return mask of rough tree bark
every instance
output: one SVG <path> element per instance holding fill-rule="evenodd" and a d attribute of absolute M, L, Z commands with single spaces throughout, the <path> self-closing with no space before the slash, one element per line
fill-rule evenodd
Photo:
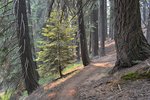
<path fill-rule="evenodd" d="M 106 40 L 107 36 L 108 38 L 107 29 L 107 0 L 104 0 L 104 19 L 105 23 L 104 21 L 105 26 L 104 24 L 105 28 L 104 27 L 105 31 L 105 38 L 104 36 L 106 42 Z"/>
<path fill-rule="evenodd" d="M 110 4 L 110 12 L 109 25 L 109 35 L 110 39 L 114 39 L 114 0 L 109 0 Z"/>
<path fill-rule="evenodd" d="M 91 34 L 92 40 L 91 38 L 92 42 L 91 40 L 92 44 L 92 55 L 94 56 L 98 56 L 99 46 L 98 32 L 98 22 L 97 24 L 98 18 L 98 9 L 96 5 L 95 7 L 91 14 L 91 19 L 92 25 L 95 27 L 92 27 L 92 31 Z"/>
<path fill-rule="evenodd" d="M 15 5 L 15 12 L 17 19 L 17 33 L 18 39 L 20 50 L 19 49 L 21 62 L 22 67 L 22 71 L 24 76 L 25 81 L 25 85 L 26 89 L 28 92 L 28 94 L 32 93 L 39 85 L 37 82 L 38 78 L 38 74 L 35 68 L 36 68 L 36 67 L 33 60 L 32 56 L 32 52 L 31 48 L 29 32 L 28 22 L 26 8 L 26 1 L 24 0 L 17 0 L 16 4 Z"/>
<path fill-rule="evenodd" d="M 104 0 L 99 0 L 99 4 L 98 17 L 98 30 L 100 37 L 100 47 L 101 45 L 100 50 L 100 56 L 105 56 L 105 37 L 106 33 L 104 32 L 106 32 L 105 27 L 105 18 L 103 17 L 107 17 L 103 15 L 105 15 L 105 5 L 104 7 L 105 3 Z"/>
<path fill-rule="evenodd" d="M 148 10 L 148 17 L 147 21 L 148 21 L 147 29 L 147 33 L 146 37 L 149 44 L 150 44 L 150 7 Z M 150 5 L 150 0 L 148 2 Z"/>
<path fill-rule="evenodd" d="M 112 69 L 112 73 L 120 69 L 130 67 L 136 64 L 140 61 L 142 61 L 146 59 L 150 56 L 150 46 L 144 36 L 141 27 L 141 20 L 140 9 L 139 0 L 114 0 L 115 12 L 115 39 L 117 55 L 117 59 L 116 64 L 113 70 Z"/>
<path fill-rule="evenodd" d="M 150 10 L 149 12 L 148 20 L 147 31 L 147 40 L 150 45 Z"/>
<path fill-rule="evenodd" d="M 78 33 L 76 32 L 75 38 L 76 40 L 76 55 L 77 57 L 76 56 L 77 61 L 80 61 L 80 46 Z"/>
<path fill-rule="evenodd" d="M 146 13 L 147 1 L 146 0 L 142 0 L 143 4 L 143 15 L 142 13 L 144 24 L 146 21 Z"/>
<path fill-rule="evenodd" d="M 28 0 L 27 4 L 28 12 L 28 17 L 29 21 L 28 21 L 30 25 L 29 28 L 30 41 L 32 53 L 33 55 L 32 56 L 34 61 L 36 57 L 36 51 L 34 38 L 35 32 L 34 31 L 34 27 L 33 29 L 34 24 L 33 24 L 32 20 L 30 20 L 31 15 L 32 15 L 31 10 L 31 6 L 30 2 L 31 4 L 30 0 Z M 35 60 L 34 63 L 37 70 L 37 64 Z M 37 75 L 37 79 L 39 80 L 39 76 L 40 77 L 38 73 Z"/>
<path fill-rule="evenodd" d="M 80 38 L 81 52 L 82 61 L 84 66 L 85 66 L 89 65 L 90 61 L 88 53 L 87 45 L 87 41 L 86 36 L 84 24 L 84 20 L 82 8 L 82 0 L 78 0 L 77 4 L 78 12 L 78 26 Z"/>

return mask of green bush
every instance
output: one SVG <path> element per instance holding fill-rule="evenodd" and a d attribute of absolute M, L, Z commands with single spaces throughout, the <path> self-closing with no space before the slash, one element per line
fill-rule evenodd
<path fill-rule="evenodd" d="M 129 73 L 125 75 L 124 75 L 120 78 L 126 80 L 131 80 L 144 79 L 150 79 L 150 72 L 141 72 L 143 73 L 137 72 L 132 72 L 134 73 Z"/>
<path fill-rule="evenodd" d="M 7 91 L 2 95 L 0 96 L 0 100 L 10 100 L 10 98 L 13 92 L 11 91 L 13 90 L 9 90 Z"/>

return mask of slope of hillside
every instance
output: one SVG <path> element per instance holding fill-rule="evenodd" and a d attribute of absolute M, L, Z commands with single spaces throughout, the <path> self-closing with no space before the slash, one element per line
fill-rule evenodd
<path fill-rule="evenodd" d="M 107 45 L 106 49 L 107 55 L 93 60 L 90 65 L 80 69 L 72 74 L 68 76 L 58 80 L 52 83 L 50 83 L 36 90 L 33 94 L 29 96 L 26 100 L 150 100 L 150 83 L 147 79 L 143 79 L 132 81 L 124 81 L 120 78 L 123 74 L 128 73 L 133 70 L 133 72 L 137 70 L 142 66 L 147 66 L 147 63 L 142 63 L 132 68 L 126 69 L 119 72 L 113 75 L 109 75 L 108 72 L 111 70 L 115 63 L 115 58 L 116 56 L 114 46 L 114 42 L 108 42 Z"/>

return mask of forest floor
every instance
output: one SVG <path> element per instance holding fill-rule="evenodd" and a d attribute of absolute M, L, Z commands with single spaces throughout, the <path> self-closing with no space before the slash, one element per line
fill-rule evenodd
<path fill-rule="evenodd" d="M 120 80 L 121 73 L 125 73 L 131 71 L 129 69 L 118 73 L 114 75 L 110 75 L 107 73 L 111 70 L 115 63 L 116 57 L 114 42 L 110 41 L 111 42 L 106 43 L 106 56 L 102 57 L 92 60 L 90 65 L 83 68 L 84 67 L 80 67 L 77 69 L 75 69 L 75 71 L 67 76 L 54 82 L 47 84 L 43 86 L 38 89 L 25 100 L 150 100 L 150 81 L 146 79 L 131 81 L 124 81 Z M 136 70 L 134 69 L 139 68 L 138 66 L 142 66 L 138 64 L 137 67 L 133 68 L 131 70 Z M 141 65 L 145 65 L 146 67 L 146 62 Z"/>

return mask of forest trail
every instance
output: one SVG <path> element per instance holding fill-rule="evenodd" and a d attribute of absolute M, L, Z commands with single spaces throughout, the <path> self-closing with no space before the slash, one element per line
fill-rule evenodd
<path fill-rule="evenodd" d="M 106 48 L 107 55 L 91 61 L 91 64 L 83 68 L 78 69 L 77 74 L 75 71 L 75 73 L 57 81 L 46 85 L 37 90 L 25 100 L 79 100 L 75 97 L 77 97 L 78 89 L 77 89 L 80 85 L 81 84 L 85 84 L 85 85 L 97 80 L 101 79 L 102 77 L 107 76 L 108 71 L 114 66 L 116 54 L 115 55 L 114 43 L 111 42 L 107 43 Z"/>
<path fill-rule="evenodd" d="M 105 76 L 107 76 L 107 73 L 114 64 L 115 60 L 114 62 L 114 58 L 115 54 L 113 54 L 108 56 L 103 57 L 97 61 L 96 62 L 92 62 L 90 65 L 85 68 L 79 73 L 73 77 L 69 80 L 64 83 L 66 83 L 61 90 L 62 91 L 59 91 L 56 99 L 54 100 L 78 100 L 74 97 L 77 97 L 75 96 L 78 91 L 77 88 L 81 83 L 84 84 L 94 81 L 99 79 Z"/>

